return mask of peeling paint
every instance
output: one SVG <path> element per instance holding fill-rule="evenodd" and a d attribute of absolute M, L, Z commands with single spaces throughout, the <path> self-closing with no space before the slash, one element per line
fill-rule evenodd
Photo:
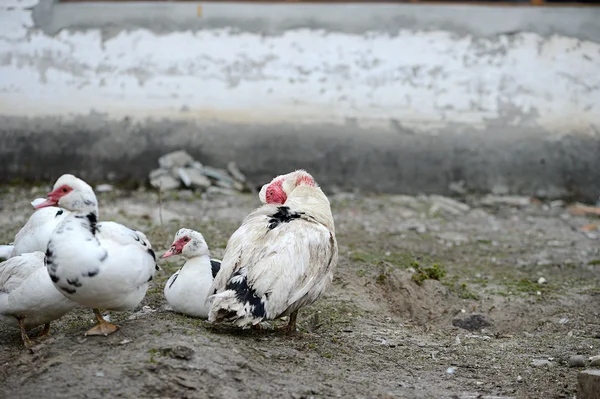
<path fill-rule="evenodd" d="M 557 135 L 567 132 L 597 134 L 600 126 L 600 114 L 596 109 L 600 96 L 600 43 L 556 35 L 545 37 L 535 33 L 510 33 L 487 38 L 442 31 L 400 30 L 397 35 L 374 31 L 363 35 L 305 29 L 290 30 L 275 36 L 221 29 L 175 32 L 160 34 L 144 29 L 121 30 L 108 37 L 99 29 L 70 31 L 65 29 L 53 37 L 33 27 L 30 8 L 36 2 L 11 0 L 0 4 L 0 40 L 0 115 L 35 117 L 88 115 L 92 110 L 116 118 L 130 117 L 134 120 L 167 118 L 194 121 L 210 119 L 234 123 L 344 124 L 353 119 L 358 126 L 379 126 L 393 131 L 398 124 L 415 132 L 430 133 L 452 126 L 467 126 L 485 132 L 489 126 L 538 127 Z"/>

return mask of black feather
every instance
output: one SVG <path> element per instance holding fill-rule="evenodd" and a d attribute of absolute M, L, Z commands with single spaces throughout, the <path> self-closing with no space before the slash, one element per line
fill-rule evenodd
<path fill-rule="evenodd" d="M 226 290 L 232 290 L 236 292 L 236 297 L 238 301 L 249 304 L 252 315 L 258 318 L 264 318 L 266 314 L 264 305 L 261 299 L 250 285 L 248 285 L 246 275 L 240 280 L 239 278 L 242 274 L 243 269 L 239 269 L 232 277 L 226 285 Z M 235 281 L 231 281 L 235 278 Z"/>
<path fill-rule="evenodd" d="M 86 215 L 86 216 L 90 224 L 90 230 L 93 235 L 95 235 L 97 231 L 97 217 L 95 213 L 91 212 Z"/>
<path fill-rule="evenodd" d="M 294 212 L 290 211 L 289 207 L 285 206 L 277 207 L 278 211 L 270 216 L 268 228 L 271 230 L 278 226 L 282 223 L 288 223 L 295 219 L 299 218 L 305 213 L 301 212 Z"/>
<path fill-rule="evenodd" d="M 212 259 L 210 260 L 211 266 L 213 279 L 215 278 L 220 269 L 221 265 L 221 261 L 220 261 Z"/>
<path fill-rule="evenodd" d="M 173 279 L 169 285 L 169 288 L 171 288 L 171 287 L 177 279 L 179 274 L 178 273 L 174 275 Z"/>

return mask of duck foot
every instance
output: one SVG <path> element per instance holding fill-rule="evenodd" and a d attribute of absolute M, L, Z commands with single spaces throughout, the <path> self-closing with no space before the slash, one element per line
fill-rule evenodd
<path fill-rule="evenodd" d="M 50 330 L 50 323 L 46 323 L 44 326 L 44 328 L 37 337 L 40 338 L 44 337 L 49 336 Z"/>
<path fill-rule="evenodd" d="M 297 309 L 296 311 L 292 312 L 289 317 L 289 321 L 287 325 L 283 327 L 280 328 L 279 331 L 286 334 L 294 334 L 296 331 L 296 322 L 298 311 Z"/>
<path fill-rule="evenodd" d="M 85 333 L 86 336 L 100 335 L 107 336 L 117 331 L 120 327 L 111 323 L 107 322 L 101 315 L 99 309 L 93 309 L 95 315 L 98 322 L 96 326 L 92 328 Z"/>
<path fill-rule="evenodd" d="M 31 340 L 29 338 L 25 329 L 24 318 L 18 318 L 18 321 L 22 340 L 26 348 L 29 349 L 31 348 L 32 344 Z"/>

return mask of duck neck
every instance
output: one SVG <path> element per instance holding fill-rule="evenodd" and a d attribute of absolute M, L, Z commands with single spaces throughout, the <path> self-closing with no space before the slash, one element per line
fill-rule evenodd
<path fill-rule="evenodd" d="M 185 265 L 185 268 L 191 268 L 199 272 L 203 275 L 209 276 L 212 280 L 212 271 L 210 261 L 210 255 L 198 255 L 200 256 L 189 257 Z"/>

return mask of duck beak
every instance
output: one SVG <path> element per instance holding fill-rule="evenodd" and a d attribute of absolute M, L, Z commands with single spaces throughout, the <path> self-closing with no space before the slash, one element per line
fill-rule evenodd
<path fill-rule="evenodd" d="M 176 250 L 174 246 L 173 246 L 160 258 L 164 258 L 163 259 L 171 256 L 176 255 Z"/>
<path fill-rule="evenodd" d="M 53 206 L 57 205 L 58 202 L 50 198 L 49 198 L 42 202 L 37 201 L 33 201 L 37 203 L 33 205 L 34 209 L 38 209 L 46 207 Z"/>

